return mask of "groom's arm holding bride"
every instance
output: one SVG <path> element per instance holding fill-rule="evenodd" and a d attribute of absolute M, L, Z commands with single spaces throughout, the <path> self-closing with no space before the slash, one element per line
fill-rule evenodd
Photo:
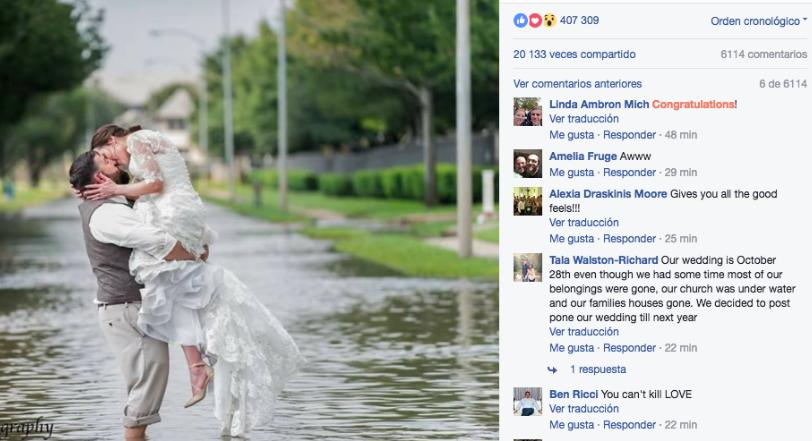
<path fill-rule="evenodd" d="M 104 199 L 109 203 L 104 203 L 94 210 L 90 218 L 88 226 L 91 234 L 96 241 L 117 245 L 121 247 L 141 250 L 159 259 L 168 260 L 196 260 L 196 256 L 182 247 L 181 243 L 169 234 L 142 221 L 132 209 L 125 196 L 113 196 Z M 70 180 L 74 194 L 87 201 L 83 194 L 87 187 L 104 183 L 126 181 L 126 176 L 106 158 L 93 152 L 88 152 L 81 155 L 74 163 L 71 169 Z M 210 252 L 206 246 L 204 254 L 199 259 L 206 261 Z"/>
<path fill-rule="evenodd" d="M 168 261 L 177 260 L 197 260 L 196 256 L 185 249 L 179 241 L 169 234 L 144 222 L 140 218 L 132 209 L 123 197 L 119 196 L 110 197 L 111 202 L 120 202 L 103 204 L 92 215 L 88 226 L 93 237 L 100 242 L 113 244 L 121 247 L 141 250 L 157 258 Z M 206 261 L 209 255 L 209 247 L 205 245 L 205 252 L 200 256 L 200 260 Z"/>
<path fill-rule="evenodd" d="M 143 222 L 125 202 L 119 203 L 107 203 L 97 208 L 90 219 L 89 225 L 90 231 L 94 238 L 100 242 L 113 244 L 121 247 L 141 250 L 159 259 L 168 260 L 196 260 L 195 256 L 183 248 L 180 242 L 167 233 Z M 208 256 L 208 249 L 201 259 L 206 260 Z M 115 196 L 111 202 L 115 202 Z"/>

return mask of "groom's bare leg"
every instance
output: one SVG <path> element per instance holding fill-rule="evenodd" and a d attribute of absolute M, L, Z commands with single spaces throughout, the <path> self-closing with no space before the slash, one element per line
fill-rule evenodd
<path fill-rule="evenodd" d="M 145 433 L 147 426 L 140 426 L 136 427 L 129 427 L 125 428 L 125 441 L 140 441 L 145 439 Z"/>

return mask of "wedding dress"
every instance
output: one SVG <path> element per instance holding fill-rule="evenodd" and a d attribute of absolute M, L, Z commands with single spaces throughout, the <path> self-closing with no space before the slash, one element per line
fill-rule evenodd
<path fill-rule="evenodd" d="M 232 272 L 219 266 L 199 261 L 163 261 L 134 249 L 130 259 L 130 270 L 137 281 L 144 284 L 138 324 L 147 335 L 166 342 L 198 346 L 208 359 L 214 361 L 214 380 L 215 416 L 222 422 L 224 434 L 234 436 L 245 435 L 254 427 L 268 422 L 272 415 L 276 396 L 303 364 L 303 359 L 295 343 L 280 323 Z M 212 243 L 216 234 L 205 224 L 203 203 L 191 183 L 185 162 L 177 148 L 166 136 L 154 131 L 141 130 L 130 135 L 127 140 L 127 148 L 130 155 L 129 171 L 134 179 L 146 181 L 162 180 L 162 192 L 139 197 L 133 208 L 145 222 L 155 226 L 179 240 L 185 249 L 198 256 L 204 252 L 204 246 Z"/>

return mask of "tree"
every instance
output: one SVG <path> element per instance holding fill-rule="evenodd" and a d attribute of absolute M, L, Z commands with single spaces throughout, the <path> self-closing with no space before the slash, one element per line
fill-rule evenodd
<path fill-rule="evenodd" d="M 29 102 L 24 118 L 9 130 L 9 135 L 3 144 L 10 154 L 25 161 L 28 169 L 31 185 L 38 186 L 42 170 L 56 159 L 61 159 L 62 153 L 88 150 L 88 146 L 82 145 L 89 125 L 95 127 L 102 122 L 110 120 L 122 111 L 123 106 L 108 96 L 98 91 L 80 88 L 69 92 L 60 92 L 38 97 Z M 93 109 L 94 121 L 86 121 L 87 110 L 90 105 Z"/>
<path fill-rule="evenodd" d="M 332 33 L 336 43 L 351 49 L 345 52 L 355 55 L 341 58 L 346 66 L 373 81 L 398 89 L 410 97 L 412 108 L 417 108 L 419 116 L 418 123 L 424 154 L 424 179 L 426 204 L 430 206 L 437 204 L 436 187 L 436 157 L 433 144 L 432 111 L 434 103 L 432 93 L 435 88 L 449 85 L 453 80 L 453 67 L 448 61 L 454 59 L 453 18 L 454 2 L 403 2 L 372 0 L 354 0 L 357 7 L 356 21 L 342 31 Z"/>
<path fill-rule="evenodd" d="M 471 45 L 472 124 L 474 129 L 493 128 L 497 127 L 498 113 L 499 79 L 499 5 L 497 0 L 470 0 L 471 15 L 470 19 Z"/>
<path fill-rule="evenodd" d="M 214 52 L 205 57 L 203 66 L 209 97 L 207 117 L 207 122 L 209 142 L 209 154 L 222 156 L 224 152 L 224 118 L 222 54 L 224 44 L 230 44 L 232 66 L 241 57 L 249 43 L 244 37 L 238 36 L 225 41 L 221 41 L 219 46 Z M 254 144 L 253 138 L 245 125 L 235 118 L 234 130 L 235 150 L 239 152 L 252 151 Z M 239 88 L 233 86 L 235 115 L 237 111 L 237 107 L 244 101 L 240 95 Z M 195 114 L 193 124 L 196 129 L 198 119 Z M 232 82 L 235 77 L 235 69 L 232 67 Z"/>
<path fill-rule="evenodd" d="M 430 175 L 434 169 L 430 135 L 452 131 L 455 119 L 454 55 L 455 51 L 455 7 L 453 1 L 431 2 L 412 0 L 297 0 L 294 8 L 288 11 L 288 81 L 289 151 L 316 150 L 326 147 L 360 149 L 387 143 L 401 142 L 419 132 L 428 151 L 425 163 Z M 277 140 L 276 35 L 270 24 L 262 23 L 255 38 L 235 37 L 230 40 L 234 89 L 235 145 L 238 151 L 257 153 L 275 153 Z M 496 0 L 471 0 L 473 129 L 495 127 L 498 111 L 498 4 Z M 213 151 L 222 148 L 222 76 L 219 49 L 207 57 L 205 66 L 210 100 L 209 125 Z"/>
<path fill-rule="evenodd" d="M 414 126 L 418 126 L 424 153 L 426 204 L 436 204 L 435 156 L 432 139 L 436 127 L 449 128 L 453 119 L 454 69 L 455 39 L 455 3 L 450 1 L 340 0 L 333 7 L 345 15 L 345 25 L 329 21 L 327 26 L 316 27 L 317 48 L 324 53 L 334 52 L 321 58 L 357 73 L 366 79 L 399 91 L 404 107 L 413 110 Z M 485 85 L 486 97 L 492 101 L 488 106 L 494 108 L 498 91 L 498 47 L 498 28 L 487 21 L 497 22 L 498 6 L 494 0 L 481 0 L 473 4 L 472 35 L 480 34 L 472 43 L 473 58 L 483 57 L 474 64 L 474 70 L 482 68 L 484 73 L 474 77 L 474 89 L 486 80 L 491 83 Z M 310 21 L 321 24 L 321 2 L 299 1 L 304 13 L 320 16 Z M 434 119 L 435 101 L 439 96 L 441 105 L 439 122 Z M 496 115 L 495 111 L 474 113 L 481 116 Z M 482 102 L 483 94 L 476 94 L 475 102 Z"/>
<path fill-rule="evenodd" d="M 365 146 L 396 141 L 407 125 L 408 119 L 398 97 L 393 97 L 390 91 L 351 72 L 314 60 L 303 46 L 295 45 L 288 50 L 289 151 L 317 150 L 325 146 Z M 263 21 L 255 38 L 234 37 L 230 40 L 234 102 L 235 147 L 239 152 L 256 154 L 277 152 L 277 37 L 274 30 Z M 205 67 L 210 101 L 209 125 L 213 151 L 222 152 L 222 93 L 221 47 L 207 57 Z"/>
<path fill-rule="evenodd" d="M 535 108 L 539 107 L 539 98 L 527 97 L 522 98 L 514 98 L 514 108 L 520 108 L 528 111 Z"/>
<path fill-rule="evenodd" d="M 75 0 L 72 4 L 54 0 L 39 0 L 35 1 L 16 1 L 4 2 L 0 8 L 0 148 L 8 144 L 3 142 L 11 125 L 21 119 L 29 102 L 44 93 L 69 89 L 78 85 L 98 67 L 107 48 L 98 32 L 103 16 L 102 12 L 92 12 L 84 0 Z M 15 158 L 8 157 L 4 148 L 0 153 L 0 174 L 5 174 Z"/>

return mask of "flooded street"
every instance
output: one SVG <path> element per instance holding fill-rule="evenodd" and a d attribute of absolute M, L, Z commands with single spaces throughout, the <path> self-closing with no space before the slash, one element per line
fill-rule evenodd
<path fill-rule="evenodd" d="M 208 206 L 209 222 L 220 235 L 209 260 L 233 270 L 285 325 L 310 363 L 281 396 L 273 425 L 256 429 L 251 440 L 497 440 L 498 354 L 498 303 L 495 283 L 410 278 L 331 252 L 329 242 L 312 240 L 279 226 L 239 216 L 218 207 Z M 121 440 L 121 418 L 125 391 L 123 380 L 98 328 L 94 299 L 96 285 L 86 257 L 75 200 L 65 200 L 27 211 L 23 217 L 0 220 L 0 423 L 36 420 L 55 424 L 52 440 Z M 213 418 L 211 398 L 188 410 L 181 407 L 191 394 L 181 348 L 172 347 L 169 388 L 160 414 L 164 420 L 148 429 L 150 440 L 220 440 L 218 422 Z"/>

